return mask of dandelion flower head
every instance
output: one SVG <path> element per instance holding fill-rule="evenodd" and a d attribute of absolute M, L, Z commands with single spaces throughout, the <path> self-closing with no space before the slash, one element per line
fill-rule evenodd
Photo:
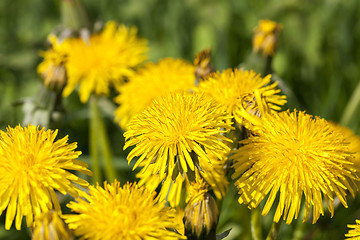
<path fill-rule="evenodd" d="M 159 61 L 157 64 L 153 63 L 147 63 L 143 68 L 138 70 L 136 74 L 130 77 L 128 82 L 119 88 L 119 94 L 114 101 L 120 105 L 115 112 L 115 120 L 119 121 L 120 125 L 123 129 L 127 129 L 127 125 L 134 115 L 141 113 L 144 109 L 150 105 L 155 98 L 164 96 L 172 92 L 179 91 L 188 91 L 194 86 L 195 80 L 195 69 L 193 65 L 181 59 L 166 58 Z"/>
<path fill-rule="evenodd" d="M 225 144 L 231 140 L 222 135 L 232 129 L 231 125 L 226 121 L 230 118 L 224 113 L 218 111 L 218 105 L 209 99 L 199 94 L 192 94 L 183 92 L 171 94 L 165 97 L 154 100 L 153 104 L 143 111 L 142 113 L 135 116 L 128 126 L 129 130 L 124 133 L 125 139 L 125 149 L 131 146 L 135 146 L 131 151 L 127 158 L 129 162 L 135 157 L 139 157 L 134 165 L 134 169 L 139 166 L 144 166 L 146 171 L 150 164 L 154 164 L 152 170 L 152 174 L 159 174 L 161 179 L 169 176 L 174 180 L 180 174 L 189 174 L 194 175 L 194 170 L 203 168 L 199 163 L 199 158 L 204 158 L 203 164 L 211 164 L 211 159 L 208 155 L 208 153 L 220 158 L 231 149 Z"/>
<path fill-rule="evenodd" d="M 350 228 L 351 228 L 347 234 L 345 234 L 346 240 L 359 240 L 360 238 L 360 220 L 356 220 L 356 224 L 348 224 L 347 227 Z"/>
<path fill-rule="evenodd" d="M 269 56 L 270 56 L 274 55 L 278 36 L 282 28 L 282 25 L 270 20 L 266 19 L 264 20 L 260 20 L 258 25 L 255 30 L 255 32 L 253 38 L 253 49 L 255 52 L 262 51 L 264 55 Z"/>
<path fill-rule="evenodd" d="M 60 206 L 55 191 L 56 190 L 63 194 L 69 194 L 76 197 L 83 192 L 74 184 L 79 184 L 80 186 L 87 187 L 88 183 L 67 170 L 76 171 L 90 175 L 91 173 L 87 168 L 87 164 L 75 159 L 82 153 L 73 150 L 77 147 L 76 143 L 67 144 L 68 136 L 56 141 L 57 131 L 41 129 L 31 125 L 27 127 L 16 126 L 15 128 L 8 127 L 6 132 L 0 131 L 0 195 L 1 202 L 0 213 L 2 213 L 7 206 L 5 225 L 5 230 L 10 228 L 15 217 L 15 225 L 16 229 L 20 230 L 23 216 L 26 216 L 27 224 L 28 228 L 32 226 L 34 217 L 38 216 L 42 213 L 54 208 L 55 210 L 60 211 Z"/>
<path fill-rule="evenodd" d="M 216 101 L 220 106 L 220 110 L 224 111 L 233 116 L 237 116 L 237 112 L 243 104 L 243 100 L 248 101 L 247 96 L 255 96 L 257 101 L 264 101 L 271 111 L 277 111 L 281 109 L 280 106 L 286 104 L 286 96 L 277 94 L 281 92 L 277 87 L 277 82 L 270 84 L 271 78 L 271 74 L 261 79 L 260 75 L 251 70 L 251 71 L 235 69 L 228 69 L 221 72 L 223 73 L 217 72 L 211 74 L 201 82 L 195 90 L 197 92 L 203 93 Z M 237 117 L 236 120 L 241 124 L 243 119 Z"/>
<path fill-rule="evenodd" d="M 305 198 L 305 215 L 304 220 L 308 218 L 311 205 L 313 214 L 313 224 L 317 221 L 320 215 L 324 215 L 323 206 L 323 198 L 327 204 L 329 210 L 332 216 L 334 212 L 333 200 L 336 195 L 343 205 L 347 208 L 346 189 L 354 196 L 355 183 L 359 178 L 355 175 L 356 170 L 351 160 L 353 156 L 349 151 L 348 143 L 341 132 L 325 120 L 302 112 L 288 110 L 280 113 L 270 114 L 260 118 L 244 114 L 247 120 L 253 124 L 251 137 L 240 142 L 243 146 L 238 149 L 233 156 L 235 173 L 232 178 L 239 178 L 235 183 L 239 190 L 239 203 L 248 204 L 249 208 L 255 208 L 268 195 L 262 214 L 266 215 L 274 203 L 275 198 L 279 195 L 278 203 L 273 221 L 278 222 L 282 216 L 288 225 L 298 217 L 302 196 Z"/>
<path fill-rule="evenodd" d="M 134 67 L 142 63 L 146 58 L 145 53 L 147 50 L 146 41 L 137 37 L 137 30 L 134 28 L 129 28 L 123 25 L 117 26 L 115 22 L 110 21 L 100 33 L 94 34 L 86 41 L 80 38 L 76 39 L 71 39 L 71 51 L 66 62 L 66 66 L 68 81 L 63 93 L 65 97 L 72 93 L 76 86 L 80 84 L 79 93 L 81 102 L 86 102 L 92 92 L 98 95 L 108 95 L 109 89 L 111 85 L 117 87 L 123 83 L 125 78 L 134 74 Z"/>
<path fill-rule="evenodd" d="M 128 183 L 121 187 L 119 182 L 115 180 L 113 184 L 104 183 L 104 189 L 98 185 L 89 187 L 89 195 L 84 199 L 80 198 L 67 204 L 70 209 L 79 214 L 74 214 L 64 215 L 65 221 L 77 236 L 81 236 L 85 239 L 100 240 L 125 239 L 129 240 L 138 239 L 150 240 L 155 239 L 165 240 L 178 239 L 185 239 L 180 235 L 169 229 L 175 229 L 179 226 L 176 220 L 176 210 L 164 207 L 164 202 L 158 202 L 155 198 L 156 192 L 149 192 L 146 188 L 137 186 L 136 183 Z"/>

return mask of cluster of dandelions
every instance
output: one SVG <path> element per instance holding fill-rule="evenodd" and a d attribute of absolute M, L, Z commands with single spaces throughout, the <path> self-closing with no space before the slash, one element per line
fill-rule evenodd
<path fill-rule="evenodd" d="M 181 227 L 174 209 L 164 208 L 164 202 L 155 199 L 155 193 L 131 183 L 127 183 L 121 188 L 119 181 L 109 184 L 105 183 L 104 188 L 98 186 L 90 186 L 88 194 L 82 189 L 88 187 L 88 183 L 73 173 L 75 171 L 91 175 L 87 164 L 77 159 L 81 152 L 75 151 L 77 143 L 67 143 L 68 137 L 56 140 L 57 131 L 41 129 L 31 125 L 25 127 L 18 126 L 14 128 L 8 127 L 6 132 L 0 131 L 0 171 L 2 175 L 1 181 L 1 213 L 6 209 L 5 229 L 9 229 L 14 221 L 16 229 L 20 230 L 23 217 L 26 217 L 27 226 L 32 229 L 33 239 L 73 239 L 72 229 L 75 234 L 90 239 L 184 239 L 177 231 L 181 231 Z M 57 192 L 71 195 L 77 199 L 67 204 L 68 208 L 78 214 L 62 214 Z"/>
<path fill-rule="evenodd" d="M 22 218 L 26 216 L 27 226 L 32 228 L 34 239 L 56 237 L 60 239 L 72 239 L 74 234 L 85 239 L 216 239 L 216 227 L 220 213 L 215 199 L 221 199 L 226 195 L 229 183 L 228 176 L 233 171 L 232 177 L 239 192 L 239 203 L 247 205 L 250 209 L 257 208 L 262 200 L 266 201 L 262 211 L 263 216 L 268 214 L 276 199 L 278 201 L 273 222 L 284 220 L 289 224 L 298 217 L 301 207 L 305 210 L 304 221 L 311 215 L 314 223 L 324 214 L 323 203 L 324 199 L 331 214 L 334 215 L 334 198 L 338 199 L 347 208 L 347 193 L 354 195 L 358 185 L 359 155 L 355 153 L 360 145 L 358 137 L 344 128 L 300 111 L 281 111 L 286 102 L 286 98 L 269 75 L 263 77 L 251 70 L 229 69 L 214 72 L 210 63 L 209 52 L 205 51 L 198 55 L 193 64 L 180 59 L 164 59 L 156 63 L 148 63 L 139 68 L 134 68 L 144 61 L 147 48 L 143 39 L 138 39 L 135 30 L 109 22 L 100 33 L 92 34 L 88 39 L 74 38 L 60 40 L 53 36 L 49 38 L 52 44 L 51 49 L 42 53 L 44 60 L 39 66 L 38 71 L 44 78 L 44 83 L 49 86 L 57 85 L 66 97 L 79 85 L 79 95 L 82 102 L 86 102 L 91 95 L 108 95 L 112 85 L 120 94 L 113 100 L 119 105 L 115 112 L 115 119 L 125 131 L 125 148 L 131 148 L 127 162 L 135 162 L 133 169 L 139 168 L 139 183 L 126 183 L 122 188 L 118 181 L 90 186 L 71 171 L 91 174 L 86 164 L 78 160 L 79 151 L 75 151 L 76 144 L 67 144 L 67 137 L 54 141 L 58 131 L 40 129 L 35 126 L 8 128 L 7 132 L 0 132 L 1 207 L 1 213 L 6 209 L 6 229 L 10 228 L 15 218 L 15 228 L 20 230 Z M 263 21 L 255 32 L 253 49 L 268 55 L 274 54 L 277 36 L 281 28 L 272 21 Z M 76 197 L 67 206 L 74 214 L 62 214 L 56 191 Z M 358 225 L 350 225 L 349 238 L 358 236 Z M 84 192 L 79 186 L 89 189 Z"/>

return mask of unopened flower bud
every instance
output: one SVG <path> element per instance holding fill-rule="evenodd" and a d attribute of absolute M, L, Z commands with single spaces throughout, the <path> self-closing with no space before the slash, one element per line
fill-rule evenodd
<path fill-rule="evenodd" d="M 215 201 L 207 189 L 206 183 L 200 179 L 200 181 L 192 183 L 189 189 L 189 193 L 187 199 L 186 198 L 187 205 L 185 209 L 184 219 L 185 227 L 185 234 L 188 239 L 192 239 L 196 240 L 200 239 L 215 240 L 216 238 L 216 229 L 219 215 L 217 206 Z"/>
<path fill-rule="evenodd" d="M 282 25 L 270 20 L 260 20 L 258 25 L 255 30 L 255 32 L 253 38 L 253 50 L 256 52 L 262 51 L 263 55 L 269 56 L 273 56 L 275 52 L 276 44 L 277 44 L 278 36 L 282 28 Z"/>
<path fill-rule="evenodd" d="M 197 53 L 194 61 L 195 69 L 195 74 L 197 78 L 198 79 L 202 79 L 206 76 L 210 74 L 212 72 L 214 72 L 214 68 L 212 66 L 210 61 L 211 59 L 211 53 L 210 49 L 205 49 Z"/>
<path fill-rule="evenodd" d="M 70 240 L 74 239 L 72 234 L 63 220 L 62 220 L 57 212 L 53 210 L 46 212 L 35 219 L 34 225 L 32 231 L 32 240 L 58 240 L 63 239 Z"/>

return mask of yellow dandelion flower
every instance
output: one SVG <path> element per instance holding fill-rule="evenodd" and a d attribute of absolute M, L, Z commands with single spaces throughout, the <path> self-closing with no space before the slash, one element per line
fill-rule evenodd
<path fill-rule="evenodd" d="M 216 101 L 220 106 L 220 110 L 235 116 L 237 121 L 241 124 L 242 120 L 237 113 L 241 107 L 246 102 L 253 102 L 250 100 L 260 101 L 258 100 L 264 101 L 271 111 L 277 111 L 281 109 L 280 106 L 286 103 L 286 96 L 282 95 L 278 95 L 280 89 L 276 88 L 277 82 L 270 84 L 271 79 L 271 75 L 267 75 L 266 77 L 262 78 L 252 70 L 250 71 L 235 69 L 226 69 L 222 73 L 218 72 L 210 74 L 206 79 L 199 84 L 199 86 L 194 91 L 203 93 Z M 255 112 L 257 109 L 253 109 Z"/>
<path fill-rule="evenodd" d="M 348 224 L 347 227 L 350 228 L 351 228 L 347 234 L 345 234 L 346 240 L 360 240 L 360 220 L 356 220 L 356 224 Z"/>
<path fill-rule="evenodd" d="M 52 45 L 50 49 L 46 51 L 40 53 L 44 59 L 38 66 L 37 70 L 39 74 L 43 77 L 44 81 L 44 85 L 50 88 L 54 88 L 60 90 L 62 90 L 66 83 L 66 70 L 64 65 L 67 59 L 68 54 L 69 50 L 69 46 L 67 42 L 63 43 L 59 42 L 55 35 L 51 35 L 47 38 Z"/>
<path fill-rule="evenodd" d="M 135 239 L 145 239 L 143 240 L 158 239 L 168 240 L 175 239 L 186 239 L 170 229 L 176 229 L 177 225 L 175 213 L 176 214 L 175 210 L 164 207 L 164 202 L 157 202 L 155 198 L 156 192 L 149 192 L 146 188 L 137 186 L 136 183 L 128 183 L 121 187 L 119 182 L 115 180 L 113 184 L 104 183 L 104 189 L 98 185 L 89 187 L 89 194 L 83 199 L 78 197 L 77 202 L 71 202 L 67 205 L 71 210 L 79 214 L 64 215 L 65 221 L 77 236 L 82 236 L 83 239 L 101 240 L 124 239 L 132 240 Z"/>
<path fill-rule="evenodd" d="M 56 211 L 52 210 L 49 211 L 44 213 L 35 219 L 34 225 L 32 229 L 32 240 L 59 240 L 63 239 L 70 240 L 74 239 L 74 238 L 67 226 Z"/>
<path fill-rule="evenodd" d="M 155 98 L 164 96 L 175 91 L 189 91 L 194 86 L 195 80 L 195 69 L 193 65 L 181 59 L 175 59 L 167 58 L 159 61 L 157 64 L 151 63 L 146 64 L 144 68 L 140 69 L 137 73 L 129 78 L 129 82 L 119 88 L 120 95 L 115 98 L 115 102 L 120 105 L 115 112 L 115 120 L 120 122 L 120 126 L 124 129 L 127 129 L 127 125 L 134 115 L 141 113 L 144 109 L 150 105 Z"/>
<path fill-rule="evenodd" d="M 129 130 L 124 133 L 126 142 L 124 148 L 125 149 L 131 146 L 135 146 L 131 151 L 127 157 L 129 163 L 134 158 L 140 156 L 133 168 L 136 169 L 142 162 L 146 170 L 150 164 L 154 164 L 153 170 L 152 174 L 159 174 L 162 180 L 168 175 L 174 180 L 179 174 L 192 174 L 197 169 L 201 170 L 202 166 L 199 163 L 199 157 L 204 159 L 203 164 L 211 164 L 209 153 L 221 159 L 230 149 L 225 143 L 232 141 L 223 135 L 231 129 L 230 124 L 225 122 L 230 118 L 226 114 L 218 111 L 218 105 L 202 95 L 186 93 L 174 93 L 162 98 L 154 100 L 153 104 L 141 113 L 135 116 L 128 126 Z"/>
<path fill-rule="evenodd" d="M 137 31 L 135 28 L 128 28 L 123 25 L 117 26 L 115 22 L 110 21 L 106 25 L 103 31 L 98 34 L 92 34 L 88 42 L 81 39 L 71 39 L 71 51 L 66 62 L 66 66 L 68 81 L 63 93 L 66 98 L 75 88 L 80 83 L 79 93 L 81 102 L 86 102 L 92 92 L 97 95 L 108 94 L 110 85 L 117 87 L 123 83 L 123 78 L 128 77 L 134 74 L 133 68 L 143 62 L 147 58 L 144 54 L 147 50 L 145 39 L 140 39 L 136 37 Z"/>
<path fill-rule="evenodd" d="M 253 49 L 255 52 L 262 51 L 264 55 L 270 56 L 274 55 L 277 42 L 278 36 L 282 28 L 282 25 L 270 20 L 266 19 L 267 20 L 260 20 L 253 37 Z"/>
<path fill-rule="evenodd" d="M 216 203 L 214 199 L 208 192 L 208 187 L 206 183 L 200 177 L 196 182 L 192 182 L 188 189 L 188 195 L 186 201 L 187 205 L 185 209 L 184 217 L 185 221 L 185 231 L 187 236 L 192 236 L 196 235 L 198 239 L 215 239 L 216 233 L 216 228 L 218 221 L 219 214 Z M 200 238 L 201 235 L 204 238 Z"/>
<path fill-rule="evenodd" d="M 75 197 L 82 192 L 75 184 L 85 187 L 89 184 L 67 170 L 73 170 L 88 174 L 92 174 L 87 168 L 87 164 L 75 159 L 82 153 L 74 150 L 78 145 L 75 143 L 67 144 L 68 136 L 55 141 L 58 131 L 40 129 L 34 126 L 30 125 L 27 127 L 16 126 L 15 128 L 8 127 L 6 132 L 0 131 L 0 194 L 0 215 L 7 207 L 5 225 L 6 230 L 10 228 L 15 217 L 15 225 L 16 229 L 20 230 L 23 216 L 26 216 L 27 224 L 28 227 L 32 226 L 34 217 L 53 208 L 60 212 L 60 206 L 55 191 L 56 190 L 63 194 L 70 194 Z"/>
<path fill-rule="evenodd" d="M 336 195 L 343 205 L 347 208 L 346 189 L 354 196 L 355 182 L 359 180 L 355 173 L 356 169 L 351 161 L 352 155 L 349 151 L 348 143 L 341 132 L 325 120 L 318 117 L 314 118 L 304 112 L 293 112 L 287 111 L 265 116 L 258 118 L 244 112 L 243 116 L 254 125 L 251 127 L 252 135 L 247 139 L 240 142 L 243 146 L 239 148 L 231 158 L 235 161 L 234 165 L 235 171 L 233 178 L 239 178 L 236 182 L 240 194 L 239 203 L 245 203 L 251 208 L 255 208 L 268 195 L 262 214 L 266 216 L 274 202 L 275 198 L 279 195 L 278 205 L 274 217 L 274 221 L 278 222 L 282 216 L 288 225 L 298 217 L 302 196 L 305 198 L 305 214 L 304 221 L 308 218 L 311 205 L 313 214 L 313 224 L 317 221 L 320 215 L 324 215 L 323 206 L 323 198 L 326 202 L 332 216 L 334 212 L 333 200 Z"/>

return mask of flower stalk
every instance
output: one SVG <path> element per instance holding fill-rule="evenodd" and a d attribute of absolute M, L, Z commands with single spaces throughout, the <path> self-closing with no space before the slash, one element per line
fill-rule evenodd
<path fill-rule="evenodd" d="M 93 184 L 100 183 L 102 178 L 102 176 L 99 161 L 99 151 L 97 141 L 97 134 L 98 118 L 97 116 L 99 115 L 98 111 L 97 102 L 95 98 L 93 96 L 90 101 L 90 134 L 89 138 L 90 142 L 89 144 L 90 148 L 90 154 L 92 163 L 93 179 Z"/>
<path fill-rule="evenodd" d="M 268 234 L 266 238 L 266 240 L 273 240 L 277 239 L 277 238 L 280 228 L 282 221 L 282 220 L 277 221 L 279 222 L 273 222 L 273 223 Z"/>
<path fill-rule="evenodd" d="M 340 124 L 344 126 L 347 126 L 350 122 L 354 116 L 354 114 L 358 111 L 356 111 L 358 108 L 360 104 L 360 81 L 359 81 L 348 103 L 347 104 L 343 114 L 340 121 Z"/>
<path fill-rule="evenodd" d="M 63 0 L 62 3 L 62 22 L 65 26 L 70 28 L 73 30 L 79 30 L 83 28 L 89 28 L 90 23 L 85 9 L 83 5 L 81 0 Z"/>
<path fill-rule="evenodd" d="M 92 159 L 92 164 L 94 173 L 94 177 L 93 179 L 94 183 L 103 181 L 101 179 L 102 177 L 99 159 L 99 155 L 103 157 L 104 163 L 105 176 L 107 180 L 112 182 L 116 177 L 116 172 L 113 165 L 112 160 L 112 155 L 109 142 L 108 137 L 105 126 L 104 121 L 99 111 L 98 106 L 98 96 L 92 96 L 90 103 L 91 110 L 90 123 L 90 152 Z"/>
<path fill-rule="evenodd" d="M 262 231 L 261 214 L 260 209 L 261 208 L 257 207 L 251 210 L 251 229 L 252 239 L 255 240 L 262 240 Z"/>

